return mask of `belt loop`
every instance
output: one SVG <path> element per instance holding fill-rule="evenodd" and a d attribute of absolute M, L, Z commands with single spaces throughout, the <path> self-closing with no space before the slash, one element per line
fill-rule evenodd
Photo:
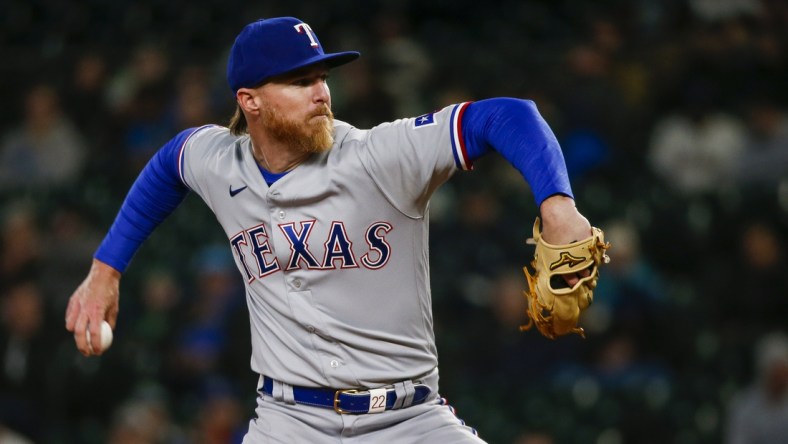
<path fill-rule="evenodd" d="M 396 399 L 391 409 L 398 409 L 402 408 L 406 397 L 406 391 L 403 382 L 399 382 L 394 384 L 394 388 L 396 396 Z"/>
<path fill-rule="evenodd" d="M 415 388 L 413 383 L 410 379 L 406 381 L 403 381 L 404 388 L 406 393 L 405 400 L 404 398 L 402 407 L 408 407 L 412 405 L 415 393 Z"/>
<path fill-rule="evenodd" d="M 273 380 L 272 393 L 272 397 L 277 401 L 282 401 L 284 400 L 284 396 L 283 383 L 279 381 L 275 380 Z"/>
<path fill-rule="evenodd" d="M 282 383 L 283 399 L 284 402 L 291 405 L 295 405 L 296 404 L 294 396 L 294 391 L 292 385 L 286 383 Z"/>

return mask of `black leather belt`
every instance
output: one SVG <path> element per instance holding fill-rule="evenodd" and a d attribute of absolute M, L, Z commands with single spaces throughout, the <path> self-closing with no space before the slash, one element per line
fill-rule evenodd
<path fill-rule="evenodd" d="M 351 389 L 335 389 L 303 387 L 293 386 L 293 397 L 295 402 L 300 404 L 334 409 L 338 414 L 357 414 L 376 413 L 381 411 L 395 409 L 397 399 L 396 389 L 389 387 L 382 389 L 367 389 L 363 390 Z M 427 385 L 419 383 L 413 383 L 414 394 L 412 401 L 407 405 L 401 405 L 396 408 L 402 408 L 423 403 L 429 397 L 431 390 Z M 264 376 L 261 391 L 272 397 L 274 381 L 270 378 Z"/>

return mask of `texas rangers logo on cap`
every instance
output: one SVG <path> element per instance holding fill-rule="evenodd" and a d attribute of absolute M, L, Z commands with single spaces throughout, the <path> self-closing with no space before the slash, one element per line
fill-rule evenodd
<path fill-rule="evenodd" d="M 318 63 L 325 63 L 331 68 L 353 61 L 360 56 L 360 52 L 352 51 L 333 53 L 325 53 L 317 36 L 309 25 L 296 18 L 290 17 L 278 17 L 280 18 L 262 19 L 246 25 L 236 39 L 231 49 L 227 67 L 227 77 L 230 88 L 235 93 L 241 88 L 256 87 L 272 77 Z"/>

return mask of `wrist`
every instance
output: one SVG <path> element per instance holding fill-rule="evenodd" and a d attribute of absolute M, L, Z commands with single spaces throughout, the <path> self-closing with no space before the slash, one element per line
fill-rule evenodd
<path fill-rule="evenodd" d="M 557 194 L 545 199 L 540 206 L 540 214 L 542 222 L 542 233 L 543 237 L 548 243 L 559 244 L 566 244 L 577 240 L 584 239 L 591 235 L 591 227 L 588 221 L 576 208 L 574 199 L 565 195 Z"/>
<path fill-rule="evenodd" d="M 94 258 L 92 262 L 89 274 L 97 278 L 119 280 L 122 274 L 122 273 L 113 267 L 98 259 Z"/>
<path fill-rule="evenodd" d="M 563 194 L 554 194 L 543 201 L 539 208 L 540 215 L 543 220 L 548 220 L 557 218 L 566 217 L 567 214 L 576 213 L 577 211 L 575 202 L 573 198 Z"/>

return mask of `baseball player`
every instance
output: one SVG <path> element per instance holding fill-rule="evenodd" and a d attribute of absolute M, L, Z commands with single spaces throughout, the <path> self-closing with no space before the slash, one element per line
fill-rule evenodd
<path fill-rule="evenodd" d="M 244 443 L 416 443 L 483 443 L 472 428 L 465 425 L 438 394 L 438 364 L 431 310 L 428 250 L 428 214 L 430 195 L 458 170 L 470 170 L 475 159 L 495 150 L 523 173 L 539 205 L 544 239 L 560 244 L 590 236 L 590 223 L 576 210 L 559 144 L 531 101 L 503 98 L 456 104 L 422 116 L 398 120 L 366 130 L 333 119 L 327 77 L 330 69 L 357 59 L 358 52 L 325 53 L 311 26 L 291 16 L 260 20 L 246 26 L 235 39 L 227 65 L 227 78 L 238 107 L 228 127 L 209 125 L 182 131 L 156 153 L 136 180 L 95 257 L 87 277 L 71 297 L 66 314 L 66 329 L 73 332 L 77 348 L 86 356 L 102 354 L 86 342 L 86 328 L 96 338 L 102 319 L 115 326 L 118 307 L 120 278 L 139 246 L 191 191 L 198 194 L 214 212 L 225 233 L 245 286 L 252 333 L 252 370 L 260 375 L 255 419 L 251 419 Z"/>

